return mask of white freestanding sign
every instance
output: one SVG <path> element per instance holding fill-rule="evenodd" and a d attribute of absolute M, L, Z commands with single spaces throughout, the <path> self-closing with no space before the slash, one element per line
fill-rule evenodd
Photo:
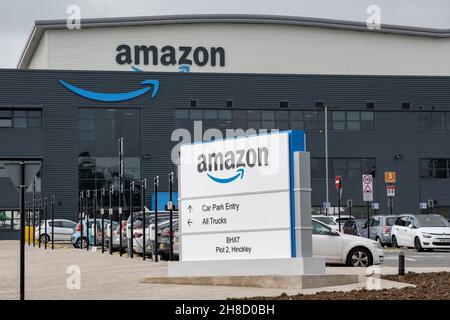
<path fill-rule="evenodd" d="M 284 132 L 187 145 L 180 147 L 179 183 L 180 237 L 180 262 L 169 262 L 168 272 L 169 276 L 187 276 L 282 275 L 325 274 L 324 259 L 312 257 L 311 198 L 310 162 L 309 153 L 304 152 L 304 134 L 301 130 Z"/>
<path fill-rule="evenodd" d="M 291 257 L 292 252 L 291 239 L 291 206 L 289 132 L 263 135 L 182 146 L 180 150 L 180 194 L 182 257 L 184 261 L 239 259 L 276 258 Z"/>

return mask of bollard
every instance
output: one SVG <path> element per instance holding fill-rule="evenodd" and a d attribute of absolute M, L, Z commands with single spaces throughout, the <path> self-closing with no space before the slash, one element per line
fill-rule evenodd
<path fill-rule="evenodd" d="M 38 201 L 38 235 L 38 247 L 41 248 L 41 222 L 42 204 L 42 199 L 41 197 Z"/>
<path fill-rule="evenodd" d="M 101 238 L 102 248 L 102 252 L 103 254 L 105 250 L 104 245 L 104 236 L 105 232 L 104 219 L 104 207 L 103 198 L 106 192 L 106 191 L 105 187 L 102 187 L 101 190 L 100 207 L 101 207 L 100 211 L 101 217 L 101 231 L 102 233 Z"/>
<path fill-rule="evenodd" d="M 30 237 L 31 239 L 31 200 L 30 202 L 29 200 L 28 205 L 26 210 L 28 214 L 27 215 L 28 232 L 27 235 L 28 242 L 28 246 L 30 246 L 31 242 Z"/>
<path fill-rule="evenodd" d="M 109 220 L 110 218 L 109 225 L 109 231 L 110 235 L 109 244 L 109 254 L 112 255 L 113 253 L 113 214 L 112 201 L 112 197 L 114 190 L 114 186 L 112 185 L 110 186 L 109 195 Z"/>
<path fill-rule="evenodd" d="M 97 189 L 94 189 L 93 194 L 93 203 L 94 221 L 94 228 L 93 232 L 94 234 L 93 245 L 96 249 L 97 245 Z"/>
<path fill-rule="evenodd" d="M 154 177 L 154 195 L 155 193 L 154 202 L 155 207 L 154 209 L 155 221 L 154 219 L 155 230 L 154 251 L 153 249 L 154 257 L 154 262 L 158 262 L 158 251 L 159 246 L 158 237 L 158 192 L 159 180 L 159 176 Z"/>
<path fill-rule="evenodd" d="M 79 211 L 80 217 L 80 247 L 81 251 L 83 249 L 82 244 L 83 246 L 83 205 L 84 191 L 81 191 L 80 194 L 79 204 L 79 208 L 80 212 Z"/>
<path fill-rule="evenodd" d="M 146 190 L 147 180 L 145 177 L 142 181 L 141 186 L 141 206 L 143 222 L 143 246 L 143 260 L 145 260 L 145 256 L 146 252 L 145 253 L 146 237 L 146 226 L 145 221 L 146 217 L 145 210 L 145 198 Z"/>
<path fill-rule="evenodd" d="M 169 239 L 169 260 L 173 262 L 173 202 L 172 204 L 173 198 L 173 190 L 174 174 L 172 171 L 169 175 L 169 203 L 168 207 L 169 211 L 169 226 L 170 230 Z"/>
<path fill-rule="evenodd" d="M 48 200 L 46 196 L 44 199 L 44 224 L 45 222 L 44 228 L 45 238 L 44 249 L 47 250 L 47 245 L 49 240 L 47 227 L 48 221 L 48 209 L 47 211 L 48 204 Z"/>
<path fill-rule="evenodd" d="M 405 257 L 403 252 L 400 252 L 399 255 L 398 276 L 398 280 L 400 281 L 402 281 L 404 280 L 405 272 Z"/>
<path fill-rule="evenodd" d="M 86 193 L 85 204 L 85 208 L 86 226 L 86 250 L 89 251 L 89 240 L 90 236 L 89 231 L 89 206 L 90 190 L 87 190 Z"/>
<path fill-rule="evenodd" d="M 35 215 L 36 199 L 36 176 L 34 176 L 33 183 L 33 190 L 32 203 L 33 219 L 32 217 L 33 231 L 33 247 L 35 247 L 35 231 L 36 219 Z"/>
<path fill-rule="evenodd" d="M 122 233 L 122 213 L 121 200 L 123 193 L 123 185 L 120 181 L 119 185 L 118 200 L 118 208 L 119 232 L 119 255 L 122 256 Z"/>
<path fill-rule="evenodd" d="M 133 199 L 135 187 L 135 182 L 131 180 L 130 185 L 130 236 L 128 240 L 129 242 L 129 254 L 130 258 L 133 258 L 133 254 L 134 248 L 133 249 L 134 241 L 134 234 L 133 223 L 134 225 Z M 127 227 L 127 232 L 128 230 L 128 225 Z"/>
<path fill-rule="evenodd" d="M 52 250 L 54 250 L 54 213 L 55 197 L 53 194 L 51 197 L 51 217 L 52 225 L 51 230 L 52 246 Z"/>

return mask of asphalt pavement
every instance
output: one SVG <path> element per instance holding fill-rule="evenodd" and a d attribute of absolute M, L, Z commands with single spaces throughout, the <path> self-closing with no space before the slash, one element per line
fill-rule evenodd
<path fill-rule="evenodd" d="M 405 268 L 427 268 L 446 267 L 450 267 L 450 250 L 435 250 L 431 252 L 418 252 L 413 249 L 400 248 L 400 249 L 385 248 L 385 254 L 383 266 L 392 267 L 398 267 L 398 257 L 401 251 L 405 256 Z"/>

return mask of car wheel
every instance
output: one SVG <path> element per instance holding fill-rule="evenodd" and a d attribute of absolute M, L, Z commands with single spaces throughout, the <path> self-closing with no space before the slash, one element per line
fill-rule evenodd
<path fill-rule="evenodd" d="M 86 238 L 79 238 L 76 243 L 78 249 L 79 248 L 86 248 L 87 243 Z"/>
<path fill-rule="evenodd" d="M 50 241 L 50 237 L 48 236 L 49 235 L 43 234 L 39 237 L 39 241 L 44 244 L 48 243 Z"/>
<path fill-rule="evenodd" d="M 392 247 L 395 248 L 399 248 L 397 240 L 394 234 L 392 237 Z"/>
<path fill-rule="evenodd" d="M 371 265 L 372 265 L 373 261 L 372 256 L 370 252 L 367 248 L 362 247 L 359 247 L 352 249 L 348 255 L 347 260 L 347 265 L 355 267 L 367 267 Z"/>
<path fill-rule="evenodd" d="M 421 243 L 419 237 L 416 237 L 414 240 L 414 246 L 417 252 L 421 252 L 424 251 L 421 245 Z"/>
<path fill-rule="evenodd" d="M 381 245 L 382 248 L 384 245 L 379 237 L 377 236 L 375 240 L 376 241 Z"/>

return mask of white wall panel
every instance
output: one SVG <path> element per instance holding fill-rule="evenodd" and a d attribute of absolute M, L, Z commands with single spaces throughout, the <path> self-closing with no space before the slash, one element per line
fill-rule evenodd
<path fill-rule="evenodd" d="M 115 59 L 117 46 L 121 44 L 136 45 L 155 45 L 160 49 L 167 44 L 177 47 L 182 45 L 212 47 L 223 47 L 226 52 L 226 67 L 192 66 L 191 71 L 209 72 L 213 71 L 245 73 L 337 74 L 398 75 L 450 75 L 450 39 L 393 34 L 314 27 L 309 27 L 269 24 L 208 23 L 192 24 L 152 25 L 140 26 L 89 28 L 78 30 L 55 29 L 46 31 L 48 44 L 48 69 L 109 70 L 132 70 L 130 65 L 118 65 Z M 166 66 L 139 65 L 145 71 L 178 71 L 178 65 Z M 37 68 L 43 65 L 38 63 L 39 59 L 30 64 L 29 68 Z"/>
<path fill-rule="evenodd" d="M 44 33 L 38 46 L 37 47 L 35 52 L 31 60 L 30 59 L 29 69 L 47 69 L 49 68 L 48 63 L 48 38 L 47 33 Z"/>

